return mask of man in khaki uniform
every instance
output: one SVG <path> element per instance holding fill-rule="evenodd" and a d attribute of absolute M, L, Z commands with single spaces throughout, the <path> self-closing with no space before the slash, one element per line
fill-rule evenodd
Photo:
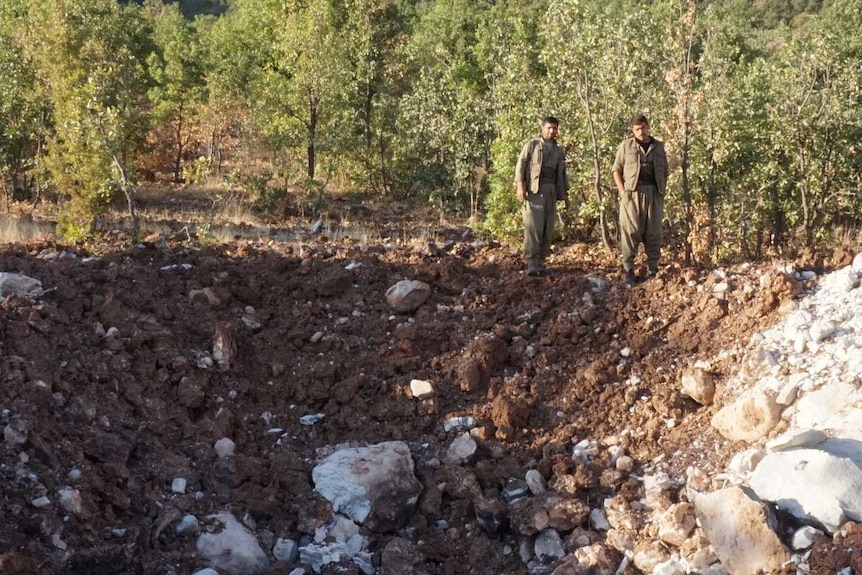
<path fill-rule="evenodd" d="M 640 242 L 644 244 L 648 267 L 647 279 L 657 274 L 660 254 L 664 197 L 669 169 L 665 149 L 662 142 L 650 136 L 648 120 L 644 115 L 636 115 L 631 122 L 632 137 L 624 140 L 619 146 L 613 166 L 613 175 L 620 197 L 619 219 L 620 243 L 623 267 L 628 285 L 635 284 L 634 262 Z"/>
<path fill-rule="evenodd" d="M 569 185 L 566 172 L 565 151 L 555 143 L 559 127 L 559 120 L 549 115 L 541 123 L 541 137 L 532 139 L 525 144 L 519 156 L 515 171 L 515 180 L 518 200 L 524 203 L 524 249 L 528 275 L 535 276 L 544 275 L 548 273 L 544 266 L 544 259 L 549 255 L 556 216 L 556 201 L 565 201 L 568 206 L 568 193 Z"/>

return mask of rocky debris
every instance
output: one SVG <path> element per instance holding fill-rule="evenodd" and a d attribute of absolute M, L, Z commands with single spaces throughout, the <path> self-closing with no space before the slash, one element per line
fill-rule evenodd
<path fill-rule="evenodd" d="M 255 536 L 230 513 L 220 513 L 208 517 L 208 529 L 214 529 L 201 534 L 198 538 L 196 544 L 197 552 L 215 569 L 223 571 L 229 575 L 261 575 L 267 571 L 270 563 L 265 553 L 261 548 Z"/>
<path fill-rule="evenodd" d="M 433 397 L 436 392 L 435 387 L 432 382 L 424 380 L 414 379 L 410 381 L 410 389 L 413 397 L 419 399 L 427 399 Z"/>
<path fill-rule="evenodd" d="M 404 442 L 392 441 L 365 447 L 339 449 L 327 457 L 312 470 L 312 476 L 316 490 L 331 503 L 335 512 L 343 514 L 374 531 L 385 532 L 404 526 L 412 515 L 422 487 L 414 475 L 414 465 L 409 448 Z"/>
<path fill-rule="evenodd" d="M 454 439 L 447 450 L 445 459 L 446 463 L 455 464 L 461 464 L 469 462 L 475 454 L 478 448 L 476 441 L 471 436 L 469 433 L 462 433 Z"/>
<path fill-rule="evenodd" d="M 42 283 L 40 280 L 22 274 L 7 272 L 0 272 L 0 298 L 4 298 L 10 294 L 19 297 L 38 297 L 43 294 Z"/>
<path fill-rule="evenodd" d="M 719 410 L 712 418 L 712 424 L 723 436 L 732 441 L 743 441 L 752 443 L 766 436 L 780 421 L 782 407 L 778 404 L 774 393 L 766 391 L 756 391 L 739 398 Z"/>
<path fill-rule="evenodd" d="M 234 455 L 235 449 L 235 443 L 231 439 L 227 438 L 222 438 L 215 442 L 214 447 L 216 454 L 219 458 L 226 458 Z"/>
<path fill-rule="evenodd" d="M 814 521 L 830 532 L 834 532 L 848 519 L 862 522 L 862 462 L 834 455 L 818 449 L 796 449 L 777 453 L 768 453 L 757 466 L 750 479 L 750 485 L 761 499 L 775 502 L 782 509 L 804 521 Z"/>
<path fill-rule="evenodd" d="M 738 486 L 710 493 L 697 495 L 693 500 L 697 516 L 712 547 L 726 569 L 735 575 L 757 575 L 765 571 L 776 572 L 783 566 L 790 556 L 774 530 L 778 523 L 773 515 L 764 504 Z"/>
<path fill-rule="evenodd" d="M 359 531 L 359 527 L 352 521 L 342 515 L 335 515 L 324 525 L 315 531 L 313 542 L 298 548 L 298 553 L 300 562 L 311 567 L 315 573 L 320 573 L 325 566 L 332 564 L 344 567 L 348 564 L 356 565 L 364 573 L 370 575 L 374 573 L 371 554 L 366 551 L 366 541 Z"/>
<path fill-rule="evenodd" d="M 411 313 L 421 306 L 427 301 L 431 294 L 431 287 L 426 283 L 416 280 L 401 280 L 386 291 L 385 296 L 390 307 L 397 313 Z"/>
<path fill-rule="evenodd" d="M 828 437 L 825 433 L 819 430 L 811 429 L 794 429 L 766 442 L 766 449 L 772 451 L 780 451 L 804 447 L 813 447 L 825 441 Z"/>
<path fill-rule="evenodd" d="M 296 542 L 291 539 L 285 538 L 278 538 L 272 550 L 272 554 L 277 561 L 281 561 L 286 563 L 289 565 L 293 565 L 297 560 L 299 556 L 299 548 Z"/>
<path fill-rule="evenodd" d="M 193 544 L 213 527 L 203 518 L 214 509 L 231 509 L 269 562 L 268 573 L 527 573 L 534 575 L 577 573 L 725 573 L 704 528 L 691 524 L 694 494 L 747 481 L 766 452 L 799 450 L 792 432 L 808 416 L 829 439 L 808 447 L 852 460 L 853 444 L 837 427 L 853 420 L 842 407 L 856 405 L 854 367 L 845 361 L 856 353 L 854 315 L 826 317 L 791 297 L 816 280 L 788 268 L 758 276 L 760 267 L 739 266 L 717 275 L 679 267 L 626 291 L 614 279 L 591 282 L 579 270 L 587 260 L 594 275 L 613 266 L 584 256 L 554 262 L 567 270 L 535 284 L 516 274 L 522 263 L 504 248 L 462 240 L 369 246 L 347 239 L 339 244 L 323 239 L 277 254 L 252 241 L 224 248 L 139 249 L 94 259 L 34 261 L 25 254 L 6 252 L 7 269 L 20 269 L 55 287 L 43 301 L 6 300 L 0 333 L 0 427 L 5 428 L 0 467 L 0 551 L 13 548 L 41 558 L 51 573 L 140 572 L 144 575 L 190 574 L 204 565 Z M 381 534 L 314 490 L 315 467 L 338 451 L 403 437 L 403 467 L 393 470 L 370 458 L 368 468 L 386 470 L 385 482 L 406 477 L 411 489 L 380 514 L 394 526 Z M 781 419 L 728 468 L 734 446 L 706 424 L 718 406 L 699 407 L 680 392 L 682 366 L 703 370 L 714 378 L 716 403 L 729 405 L 748 388 L 762 387 L 781 409 Z M 832 536 L 800 531 L 799 538 L 814 541 L 784 569 L 833 574 L 853 565 L 860 541 L 853 522 L 845 522 Z M 420 305 L 400 320 L 380 295 L 395 274 L 415 276 L 432 288 L 435 306 Z M 812 312 L 775 337 L 755 335 L 748 353 L 733 349 L 778 310 Z M 433 381 L 434 397 L 418 400 L 406 382 Z M 80 492 L 81 514 L 68 511 L 59 495 L 67 489 Z M 338 489 L 359 500 L 370 499 L 357 481 Z M 843 276 L 841 297 L 858 300 L 851 276 Z M 234 326 L 233 343 L 213 337 L 221 326 Z M 817 419 L 807 415 L 810 402 L 822 391 Z M 797 519 L 780 528 L 788 547 Z M 376 500 L 384 508 L 391 495 L 382 486 Z M 457 441 L 471 451 L 446 456 Z M 49 501 L 41 510 L 30 504 L 42 496 Z M 174 479 L 186 479 L 185 489 L 174 489 Z"/>
<path fill-rule="evenodd" d="M 683 391 L 690 397 L 701 405 L 707 406 L 712 405 L 716 390 L 714 381 L 712 376 L 705 368 L 697 367 L 684 370 L 681 377 L 681 383 Z"/>

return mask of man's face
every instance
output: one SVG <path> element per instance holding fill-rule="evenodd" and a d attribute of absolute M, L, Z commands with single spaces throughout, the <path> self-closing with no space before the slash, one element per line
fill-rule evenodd
<path fill-rule="evenodd" d="M 557 124 L 549 123 L 542 123 L 542 138 L 546 140 L 555 140 L 557 136 L 559 128 Z"/>
<path fill-rule="evenodd" d="M 649 140 L 649 124 L 634 124 L 631 128 L 633 134 L 636 140 L 641 143 L 645 142 Z"/>

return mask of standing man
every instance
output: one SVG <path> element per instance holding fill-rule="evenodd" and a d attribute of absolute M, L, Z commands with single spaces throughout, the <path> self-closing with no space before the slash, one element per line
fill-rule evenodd
<path fill-rule="evenodd" d="M 548 116 L 541 122 L 541 136 L 527 142 L 520 153 L 515 170 L 515 182 L 517 189 L 517 197 L 524 205 L 524 249 L 528 275 L 533 276 L 546 275 L 548 270 L 544 268 L 544 260 L 549 255 L 556 215 L 556 201 L 565 201 L 568 207 L 568 193 L 569 185 L 566 172 L 565 152 L 556 142 L 560 123 L 554 116 Z"/>
<path fill-rule="evenodd" d="M 669 169 L 665 149 L 662 142 L 650 136 L 648 119 L 639 113 L 632 118 L 631 127 L 633 137 L 625 139 L 619 146 L 613 166 L 613 175 L 619 194 L 620 205 L 619 212 L 620 243 L 623 267 L 627 284 L 635 284 L 634 260 L 640 243 L 644 244 L 648 267 L 647 279 L 656 276 L 660 254 L 664 197 Z"/>

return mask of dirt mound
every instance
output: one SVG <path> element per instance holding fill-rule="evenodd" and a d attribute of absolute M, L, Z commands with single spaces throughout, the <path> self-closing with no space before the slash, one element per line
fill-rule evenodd
<path fill-rule="evenodd" d="M 92 259 L 55 245 L 7 246 L 0 250 L 1 269 L 39 279 L 46 293 L 39 298 L 7 296 L 0 306 L 0 426 L 9 430 L 0 449 L 0 569 L 3 573 L 188 574 L 202 567 L 190 540 L 177 535 L 172 526 L 185 513 L 201 517 L 229 508 L 261 536 L 306 539 L 328 518 L 328 507 L 314 494 L 310 476 L 320 447 L 404 439 L 415 453 L 440 458 L 455 433 L 443 431 L 445 419 L 471 415 L 479 422 L 480 451 L 469 467 L 479 483 L 458 489 L 457 468 L 417 466 L 417 477 L 428 487 L 405 540 L 379 535 L 371 549 L 391 556 L 394 548 L 411 548 L 427 573 L 523 572 L 518 555 L 504 553 L 507 537 L 470 535 L 464 526 L 495 509 L 474 509 L 468 493 L 496 491 L 532 467 L 549 479 L 571 477 L 573 493 L 584 502 L 633 491 L 625 476 L 606 473 L 609 461 L 580 466 L 561 456 L 582 440 L 615 437 L 637 461 L 650 462 L 684 452 L 695 435 L 720 447 L 709 455 L 719 470 L 730 448 L 708 427 L 709 410 L 680 395 L 678 372 L 695 354 L 712 355 L 745 339 L 798 293 L 798 283 L 787 275 L 747 267 L 724 276 L 670 266 L 657 279 L 626 289 L 610 256 L 595 264 L 595 249 L 576 246 L 556 255 L 551 277 L 528 278 L 518 257 L 508 248 L 460 238 L 440 246 L 370 246 L 349 240 L 304 244 L 301 255 L 275 241 L 208 248 L 177 240 L 144 244 Z M 392 313 L 383 294 L 405 277 L 430 284 L 432 297 L 412 315 Z M 433 381 L 438 392 L 432 400 L 415 400 L 408 390 L 412 378 Z M 219 459 L 212 448 L 221 437 L 235 442 L 235 457 Z M 678 454 L 672 464 L 680 474 L 690 461 Z M 79 500 L 60 499 L 63 490 L 78 492 Z M 187 480 L 181 493 L 172 488 L 175 477 Z M 321 414 L 314 424 L 301 417 Z"/>

